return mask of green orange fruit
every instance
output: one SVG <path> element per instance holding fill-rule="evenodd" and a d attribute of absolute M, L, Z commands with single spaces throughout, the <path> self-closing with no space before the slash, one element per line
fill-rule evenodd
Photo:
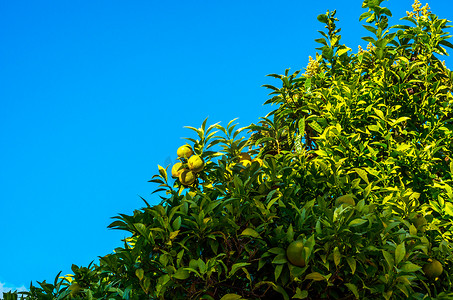
<path fill-rule="evenodd" d="M 80 286 L 78 283 L 74 283 L 70 285 L 68 289 L 71 290 L 70 295 L 73 296 L 74 296 L 80 292 L 82 288 Z"/>
<path fill-rule="evenodd" d="M 245 160 L 251 161 L 252 160 L 250 155 L 246 152 L 242 152 L 239 154 L 240 160 L 240 161 Z"/>
<path fill-rule="evenodd" d="M 267 194 L 268 188 L 264 182 L 263 182 L 259 185 L 258 189 L 258 193 L 261 194 Z"/>
<path fill-rule="evenodd" d="M 187 159 L 193 155 L 193 151 L 191 147 L 190 146 L 186 144 L 178 148 L 177 153 L 178 157 L 186 158 Z"/>
<path fill-rule="evenodd" d="M 443 267 L 441 263 L 438 260 L 434 259 L 432 261 L 424 265 L 422 269 L 426 276 L 431 279 L 439 277 L 442 273 L 443 271 Z"/>
<path fill-rule="evenodd" d="M 202 158 L 200 156 L 196 155 L 192 156 L 191 156 L 188 161 L 188 166 L 190 170 L 196 173 L 197 173 L 203 170 L 204 166 L 204 162 Z"/>
<path fill-rule="evenodd" d="M 420 215 L 417 216 L 417 217 L 412 220 L 413 224 L 417 229 L 418 230 L 422 232 L 425 232 L 426 230 L 427 221 L 424 216 Z"/>
<path fill-rule="evenodd" d="M 179 177 L 179 176 L 182 172 L 184 170 L 183 165 L 182 163 L 178 162 L 179 163 L 175 163 L 172 168 L 171 173 L 172 173 L 172 177 L 176 177 L 175 178 Z"/>
<path fill-rule="evenodd" d="M 240 164 L 245 167 L 247 167 L 251 165 L 251 161 L 252 161 L 251 157 L 247 152 L 243 152 L 239 154 L 239 159 L 240 157 L 239 164 Z"/>
<path fill-rule="evenodd" d="M 286 251 L 287 258 L 291 264 L 296 265 L 294 266 L 304 267 L 306 263 L 304 257 L 304 248 L 303 241 L 301 240 L 296 240 L 291 243 L 288 247 Z"/>
<path fill-rule="evenodd" d="M 184 186 L 188 186 L 193 184 L 195 180 L 195 175 L 192 171 L 185 169 L 184 169 L 179 176 L 179 180 Z"/>

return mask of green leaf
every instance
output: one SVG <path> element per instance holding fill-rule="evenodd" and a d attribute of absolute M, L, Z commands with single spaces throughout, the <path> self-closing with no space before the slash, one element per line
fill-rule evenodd
<path fill-rule="evenodd" d="M 284 266 L 284 264 L 279 264 L 275 266 L 274 273 L 275 281 L 277 281 L 280 276 Z"/>
<path fill-rule="evenodd" d="M 442 40 L 438 43 L 440 44 L 448 47 L 453 49 L 453 44 L 446 40 Z"/>
<path fill-rule="evenodd" d="M 267 251 L 273 254 L 286 254 L 286 252 L 283 248 L 275 247 L 270 249 Z"/>
<path fill-rule="evenodd" d="M 305 278 L 306 279 L 310 280 L 319 281 L 325 280 L 325 277 L 318 272 L 313 272 L 311 273 L 306 275 Z"/>
<path fill-rule="evenodd" d="M 322 127 L 316 122 L 314 121 L 310 123 L 309 126 L 313 129 L 319 133 L 322 133 L 323 131 Z"/>
<path fill-rule="evenodd" d="M 317 16 L 317 19 L 319 22 L 326 23 L 328 22 L 328 16 L 325 14 L 321 14 Z"/>
<path fill-rule="evenodd" d="M 359 295 L 358 291 L 357 286 L 351 283 L 345 283 L 345 284 L 348 288 L 354 295 L 357 298 L 355 299 L 359 299 Z"/>
<path fill-rule="evenodd" d="M 396 247 L 395 254 L 395 262 L 397 266 L 404 258 L 406 254 L 405 244 L 404 241 Z"/>
<path fill-rule="evenodd" d="M 190 272 L 182 268 L 179 268 L 176 273 L 171 276 L 173 277 L 180 280 L 184 280 L 190 277 Z"/>
<path fill-rule="evenodd" d="M 173 221 L 172 226 L 173 230 L 176 231 L 180 229 L 182 218 L 181 220 L 181 216 L 179 216 Z"/>
<path fill-rule="evenodd" d="M 373 44 L 377 43 L 376 42 L 376 40 L 374 38 L 370 37 L 362 37 L 362 39 Z"/>
<path fill-rule="evenodd" d="M 363 27 L 374 34 L 376 34 L 377 29 L 374 27 L 367 25 L 362 25 Z"/>
<path fill-rule="evenodd" d="M 306 79 L 304 85 L 305 90 L 310 91 L 311 85 L 311 77 L 310 77 Z M 305 119 L 305 116 L 302 118 Z"/>
<path fill-rule="evenodd" d="M 352 49 L 347 47 L 343 48 L 341 48 L 337 50 L 337 55 L 340 56 L 341 56 L 349 51 L 353 50 Z"/>
<path fill-rule="evenodd" d="M 341 254 L 338 247 L 335 247 L 333 252 L 334 262 L 337 267 L 338 267 L 339 263 L 340 265 L 341 259 Z"/>
<path fill-rule="evenodd" d="M 346 260 L 351 270 L 351 273 L 354 274 L 356 270 L 356 262 L 355 258 L 348 256 L 347 256 Z"/>
<path fill-rule="evenodd" d="M 390 17 L 392 17 L 392 13 L 391 12 L 388 8 L 384 7 L 382 7 L 381 12 L 381 14 L 384 14 Z"/>
<path fill-rule="evenodd" d="M 372 13 L 368 11 L 369 12 L 365 12 L 360 15 L 359 20 L 360 21 L 361 21 L 368 18 L 372 15 Z"/>
<path fill-rule="evenodd" d="M 236 300 L 243 299 L 242 296 L 235 294 L 227 294 L 223 296 L 220 300 Z"/>
<path fill-rule="evenodd" d="M 317 38 L 319 39 L 315 39 L 315 43 L 316 42 L 320 43 L 326 46 L 328 45 L 328 44 L 325 38 Z"/>
<path fill-rule="evenodd" d="M 396 149 L 396 151 L 400 152 L 404 152 L 410 148 L 411 148 L 411 145 L 402 143 L 403 144 L 399 144 Z"/>
<path fill-rule="evenodd" d="M 279 286 L 272 286 L 274 290 L 278 292 L 282 295 L 284 300 L 289 300 L 289 297 L 284 288 L 278 285 Z"/>
<path fill-rule="evenodd" d="M 166 183 L 168 179 L 167 176 L 166 168 L 165 170 L 162 166 L 158 165 L 159 172 L 161 176 L 165 179 L 165 181 Z"/>
<path fill-rule="evenodd" d="M 355 168 L 355 172 L 368 184 L 369 184 L 369 180 L 367 176 L 367 172 L 365 170 L 357 168 Z"/>
<path fill-rule="evenodd" d="M 445 213 L 450 216 L 453 217 L 453 203 L 448 202 L 446 203 L 445 204 Z"/>
<path fill-rule="evenodd" d="M 144 276 L 144 270 L 140 268 L 141 269 L 137 269 L 135 272 L 136 275 L 139 280 L 142 280 Z"/>
<path fill-rule="evenodd" d="M 351 227 L 356 227 L 364 224 L 369 220 L 358 218 L 353 220 L 349 223 L 350 228 Z"/>
<path fill-rule="evenodd" d="M 382 111 L 373 107 L 373 109 L 376 114 L 379 118 L 383 120 L 385 119 L 384 114 Z"/>
<path fill-rule="evenodd" d="M 399 118 L 394 122 L 391 124 L 392 127 L 395 126 L 395 125 L 408 120 L 411 118 L 408 117 L 401 117 Z"/>
<path fill-rule="evenodd" d="M 394 259 L 392 255 L 388 252 L 384 250 L 382 250 L 383 255 L 387 263 L 389 272 L 392 270 L 393 270 L 394 263 Z"/>
<path fill-rule="evenodd" d="M 253 236 L 251 237 L 257 238 L 261 238 L 260 234 L 253 229 L 251 228 L 247 228 L 239 235 Z"/>
<path fill-rule="evenodd" d="M 306 290 L 302 290 L 298 287 L 297 286 L 296 293 L 292 298 L 293 299 L 306 299 L 308 296 L 308 291 Z"/>
<path fill-rule="evenodd" d="M 288 262 L 287 258 L 286 253 L 284 254 L 280 254 L 275 257 L 272 261 L 273 264 L 286 264 Z"/>
<path fill-rule="evenodd" d="M 239 269 L 246 266 L 250 265 L 250 263 L 234 263 L 232 267 L 230 273 L 229 271 L 229 276 L 235 275 L 233 274 Z"/>
<path fill-rule="evenodd" d="M 414 272 L 418 271 L 422 269 L 423 268 L 419 266 L 410 262 L 405 262 L 401 268 L 401 271 L 406 272 Z"/>
<path fill-rule="evenodd" d="M 303 118 L 299 120 L 298 125 L 299 133 L 302 137 L 305 133 L 305 117 L 303 117 Z"/>

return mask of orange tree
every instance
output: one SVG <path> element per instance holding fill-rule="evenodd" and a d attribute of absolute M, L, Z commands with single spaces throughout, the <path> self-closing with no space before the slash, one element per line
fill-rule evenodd
<path fill-rule="evenodd" d="M 225 127 L 203 123 L 200 129 L 189 127 L 197 136 L 189 139 L 185 151 L 195 156 L 196 167 L 185 154 L 171 173 L 161 166 L 151 181 L 158 184 L 162 202 L 158 205 L 148 205 L 130 215 L 120 214 L 109 227 L 129 232 L 131 236 L 124 240 L 124 246 L 101 258 L 99 264 L 81 268 L 73 266 L 74 274 L 57 280 L 52 284 L 42 282 L 27 293 L 28 299 L 219 299 L 223 300 L 242 299 L 451 299 L 453 295 L 453 241 L 452 140 L 453 120 L 452 73 L 437 57 L 446 54 L 444 47 L 453 47 L 448 41 L 447 20 L 440 19 L 417 1 L 402 20 L 407 24 L 388 27 L 389 10 L 381 5 L 382 0 L 365 0 L 362 6 L 367 10 L 360 16 L 371 35 L 363 38 L 370 45 L 354 54 L 347 46 L 341 44 L 334 11 L 318 16 L 318 20 L 325 25 L 316 57 L 311 58 L 304 74 L 298 72 L 269 75 L 281 81 L 279 86 L 266 85 L 272 96 L 266 103 L 275 105 L 275 109 L 256 124 L 238 130 L 233 121 Z M 190 181 L 180 176 L 190 173 Z"/>

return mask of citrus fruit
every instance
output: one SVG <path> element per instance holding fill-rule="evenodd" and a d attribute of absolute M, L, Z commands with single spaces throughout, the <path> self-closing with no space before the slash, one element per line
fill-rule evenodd
<path fill-rule="evenodd" d="M 252 160 L 250 155 L 246 152 L 243 152 L 239 154 L 239 159 L 240 157 L 239 164 L 240 164 L 245 167 L 250 166 Z"/>
<path fill-rule="evenodd" d="M 413 224 L 417 229 L 418 230 L 422 232 L 425 232 L 426 230 L 427 221 L 424 216 L 420 215 L 419 215 L 411 221 L 413 221 Z"/>
<path fill-rule="evenodd" d="M 68 289 L 71 290 L 70 295 L 73 296 L 74 296 L 80 292 L 81 288 L 79 284 L 78 283 L 74 283 L 70 285 Z"/>
<path fill-rule="evenodd" d="M 438 277 L 442 274 L 443 270 L 443 266 L 442 265 L 438 260 L 434 259 L 432 261 L 424 265 L 422 269 L 423 269 L 423 271 L 428 278 L 434 278 Z"/>
<path fill-rule="evenodd" d="M 183 184 L 184 186 L 188 186 L 193 184 L 195 180 L 195 175 L 192 171 L 185 169 L 184 169 L 179 176 L 179 179 L 182 185 Z"/>
<path fill-rule="evenodd" d="M 341 196 L 336 199 L 336 205 L 338 206 L 343 204 L 347 205 L 351 205 L 354 206 L 355 204 L 355 200 L 354 202 L 353 196 L 352 194 L 349 194 Z"/>
<path fill-rule="evenodd" d="M 191 156 L 188 161 L 188 165 L 190 170 L 196 173 L 201 172 L 204 167 L 204 163 L 203 159 L 199 156 L 197 155 L 193 155 L 195 156 Z"/>
<path fill-rule="evenodd" d="M 291 243 L 288 247 L 286 251 L 287 258 L 291 264 L 301 267 L 305 267 L 305 260 L 303 256 L 304 247 L 303 245 L 303 241 L 301 240 L 296 240 Z"/>
<path fill-rule="evenodd" d="M 259 185 L 258 189 L 258 193 L 261 194 L 267 194 L 268 189 L 265 183 L 263 182 Z"/>
<path fill-rule="evenodd" d="M 246 152 L 242 152 L 239 154 L 240 160 L 240 161 L 245 160 L 251 161 L 252 160 L 250 155 Z"/>
<path fill-rule="evenodd" d="M 177 151 L 178 158 L 179 157 L 185 158 L 187 159 L 192 156 L 193 152 L 192 148 L 188 145 L 184 145 L 180 147 L 179 147 Z"/>
<path fill-rule="evenodd" d="M 179 177 L 179 176 L 182 172 L 184 170 L 182 166 L 183 166 L 183 164 L 179 162 L 177 163 L 175 163 L 172 168 L 171 173 L 172 173 L 172 177 Z"/>

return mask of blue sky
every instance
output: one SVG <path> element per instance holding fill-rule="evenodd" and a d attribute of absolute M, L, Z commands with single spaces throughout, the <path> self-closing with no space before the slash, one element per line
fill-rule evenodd
<path fill-rule="evenodd" d="M 241 127 L 255 123 L 272 108 L 262 106 L 269 92 L 260 85 L 277 83 L 264 75 L 304 68 L 318 46 L 314 41 L 322 27 L 315 16 L 337 8 L 338 26 L 342 28 L 342 41 L 356 52 L 358 45 L 367 46 L 360 38 L 368 33 L 358 23 L 362 1 L 198 1 L 121 1 L 115 0 L 95 1 L 0 1 L 0 134 L 0 232 L 2 239 L 0 250 L 0 289 L 27 287 L 31 281 L 52 281 L 58 272 L 69 273 L 71 264 L 86 265 L 120 245 L 125 233 L 106 229 L 112 217 L 120 213 L 129 214 L 144 205 L 139 196 L 154 204 L 160 200 L 150 193 L 157 187 L 147 181 L 156 173 L 158 164 L 165 166 L 176 158 L 176 149 L 184 143 L 183 137 L 194 137 L 184 126 L 199 127 L 207 116 L 209 124 L 220 122 L 224 125 L 236 117 Z M 393 0 L 384 3 L 394 14 L 393 23 L 411 9 L 412 0 Z M 451 1 L 433 0 L 429 2 L 433 12 L 444 18 L 453 19 Z M 446 58 L 447 66 L 451 67 L 452 58 Z"/>

